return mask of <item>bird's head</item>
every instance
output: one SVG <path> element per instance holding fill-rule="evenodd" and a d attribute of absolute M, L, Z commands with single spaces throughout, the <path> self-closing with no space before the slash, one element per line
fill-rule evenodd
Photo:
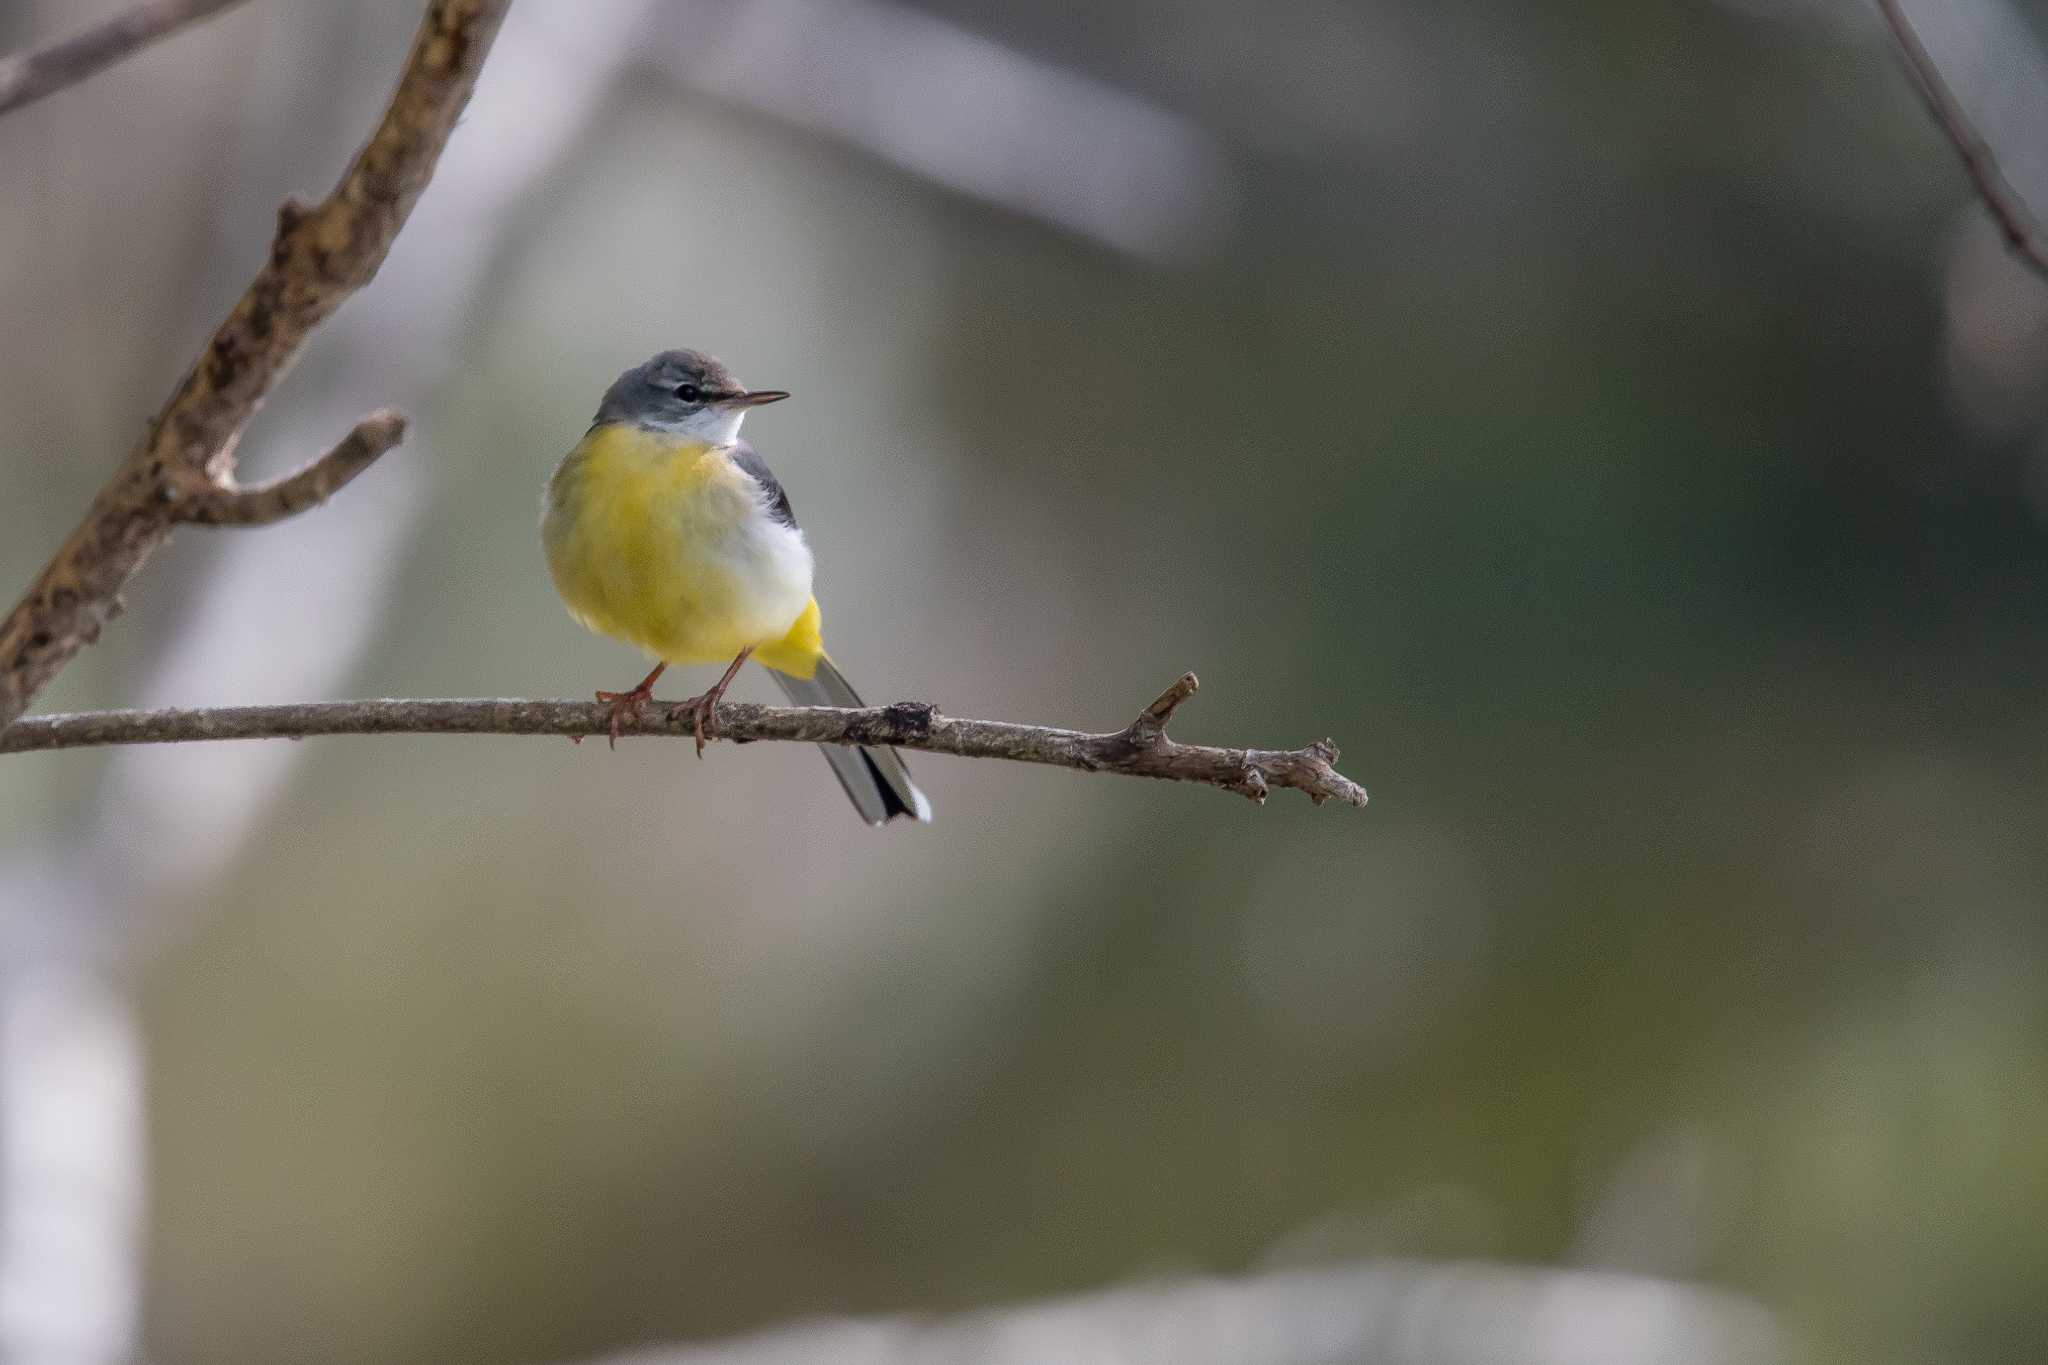
<path fill-rule="evenodd" d="M 683 349 L 662 352 L 621 375 L 607 391 L 592 424 L 628 424 L 724 446 L 736 440 L 742 420 L 751 408 L 790 397 L 784 390 L 747 390 L 722 363 L 704 353 Z"/>

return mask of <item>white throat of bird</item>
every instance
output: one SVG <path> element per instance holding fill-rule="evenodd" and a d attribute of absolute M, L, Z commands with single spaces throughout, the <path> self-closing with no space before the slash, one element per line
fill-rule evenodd
<path fill-rule="evenodd" d="M 741 425 L 747 411 L 744 407 L 710 404 L 684 418 L 677 428 L 684 436 L 715 446 L 733 445 L 738 439 Z"/>

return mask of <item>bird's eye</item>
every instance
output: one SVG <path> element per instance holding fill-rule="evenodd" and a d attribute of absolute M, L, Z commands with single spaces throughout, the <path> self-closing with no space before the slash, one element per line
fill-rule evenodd
<path fill-rule="evenodd" d="M 684 383 L 674 390 L 676 396 L 686 402 L 697 402 L 701 396 L 701 390 L 697 385 L 690 383 Z"/>

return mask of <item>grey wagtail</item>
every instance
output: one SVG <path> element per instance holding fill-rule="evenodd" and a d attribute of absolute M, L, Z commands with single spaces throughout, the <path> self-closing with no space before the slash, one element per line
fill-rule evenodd
<path fill-rule="evenodd" d="M 793 704 L 860 708 L 862 701 L 825 652 L 813 582 L 813 559 L 783 489 L 760 456 L 738 433 L 749 410 L 790 396 L 780 390 L 747 390 L 719 361 L 696 351 L 673 349 L 625 372 L 608 389 L 588 431 L 556 469 L 547 487 L 541 535 L 553 581 L 571 616 L 587 628 L 637 647 L 657 662 L 650 673 L 630 691 L 594 694 L 611 705 L 614 743 L 622 715 L 650 701 L 654 683 L 671 664 L 730 663 L 716 685 L 690 701 L 698 753 L 715 733 L 715 705 L 750 656 L 767 667 Z M 895 749 L 820 745 L 838 780 L 865 821 L 878 825 L 899 814 L 929 822 L 932 808 Z"/>

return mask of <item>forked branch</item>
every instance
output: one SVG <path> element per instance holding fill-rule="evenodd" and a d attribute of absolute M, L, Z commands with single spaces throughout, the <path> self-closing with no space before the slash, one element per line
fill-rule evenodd
<path fill-rule="evenodd" d="M 245 491 L 234 481 L 235 448 L 245 426 L 295 358 L 309 333 L 374 275 L 423 190 L 471 91 L 510 0 L 431 0 L 395 92 L 378 126 L 327 198 L 316 205 L 289 199 L 280 209 L 271 254 L 91 508 L 0 626 L 0 732 L 19 716 L 38 692 L 119 609 L 119 592 L 158 544 L 182 521 L 246 526 L 277 520 L 318 502 L 397 442 L 403 426 L 394 413 L 373 414 L 330 455 L 281 482 Z"/>
<path fill-rule="evenodd" d="M 172 513 L 178 521 L 217 526 L 260 526 L 283 520 L 324 502 L 386 452 L 402 441 L 406 427 L 406 418 L 392 410 L 380 409 L 362 420 L 335 448 L 292 474 L 261 485 L 212 488 L 176 503 Z"/>
<path fill-rule="evenodd" d="M 1102 733 L 946 716 L 926 702 L 857 709 L 782 707 L 727 702 L 717 707 L 717 733 L 736 742 L 781 741 L 889 746 L 973 758 L 992 758 L 1214 786 L 1263 803 L 1272 788 L 1299 789 L 1318 805 L 1332 799 L 1361 808 L 1368 803 L 1365 789 L 1337 772 L 1338 749 L 1326 738 L 1289 751 L 1182 744 L 1166 736 L 1167 722 L 1199 685 L 1193 673 L 1185 674 L 1123 729 Z M 612 708 L 596 702 L 482 699 L 356 701 L 188 710 L 114 711 L 29 717 L 0 733 L 0 754 L 119 744 L 386 734 L 547 735 L 576 739 L 609 734 Z M 621 736 L 688 738 L 692 735 L 689 712 L 677 703 L 656 702 L 621 717 Z"/>

